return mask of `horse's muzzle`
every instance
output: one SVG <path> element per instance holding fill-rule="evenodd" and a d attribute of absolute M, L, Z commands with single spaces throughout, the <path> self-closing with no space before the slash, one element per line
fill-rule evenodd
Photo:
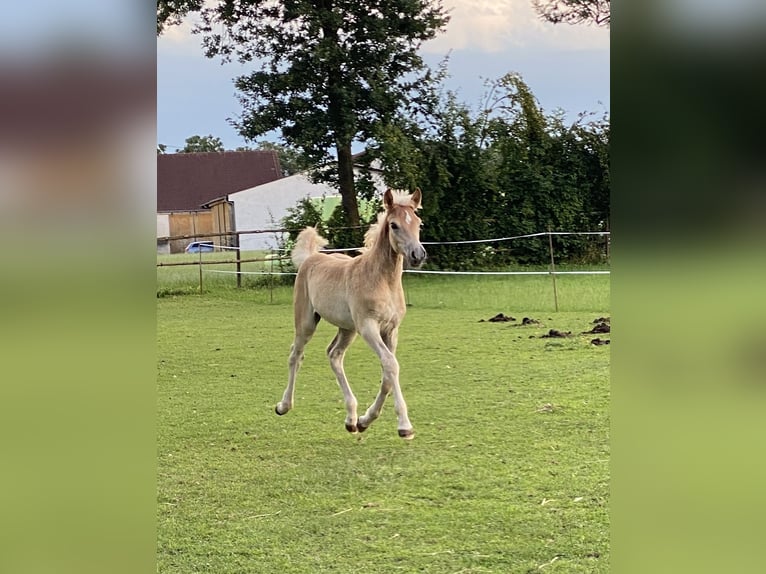
<path fill-rule="evenodd" d="M 422 245 L 418 245 L 407 252 L 407 257 L 408 268 L 419 268 L 424 262 L 427 256 L 427 253 L 425 249 Z"/>

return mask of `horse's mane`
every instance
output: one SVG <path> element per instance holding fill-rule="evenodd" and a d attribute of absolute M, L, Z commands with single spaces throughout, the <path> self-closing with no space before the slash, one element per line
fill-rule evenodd
<path fill-rule="evenodd" d="M 374 245 L 380 232 L 381 227 L 385 224 L 386 212 L 380 212 L 377 216 L 377 222 L 371 225 L 365 234 L 364 239 L 364 249 L 367 250 L 371 249 Z"/>
<path fill-rule="evenodd" d="M 392 194 L 393 200 L 394 205 L 408 206 L 412 206 L 412 195 L 406 191 L 396 190 L 391 190 Z"/>

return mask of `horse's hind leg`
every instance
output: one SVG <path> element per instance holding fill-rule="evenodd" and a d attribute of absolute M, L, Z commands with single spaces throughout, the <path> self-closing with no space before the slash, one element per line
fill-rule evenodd
<path fill-rule="evenodd" d="M 276 414 L 283 415 L 292 409 L 294 401 L 294 388 L 296 377 L 304 356 L 304 351 L 305 345 L 309 342 L 313 335 L 320 319 L 319 315 L 315 314 L 309 303 L 300 306 L 296 305 L 295 312 L 295 336 L 290 352 L 288 363 L 289 367 L 288 384 L 283 394 L 282 400 L 276 405 L 275 410 Z"/>
<path fill-rule="evenodd" d="M 331 367 L 335 375 L 344 397 L 347 415 L 345 421 L 345 426 L 346 430 L 353 433 L 357 432 L 357 400 L 352 391 L 349 384 L 344 371 L 343 364 L 344 356 L 347 349 L 354 340 L 356 335 L 355 331 L 340 329 L 328 347 L 327 352 Z"/>

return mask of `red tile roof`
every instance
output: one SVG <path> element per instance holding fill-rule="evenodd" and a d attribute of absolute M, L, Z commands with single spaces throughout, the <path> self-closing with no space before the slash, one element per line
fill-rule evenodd
<path fill-rule="evenodd" d="M 228 151 L 224 152 L 161 154 L 157 154 L 157 211 L 179 211 L 200 209 L 202 205 L 214 199 L 281 178 L 282 174 L 277 154 L 273 151 Z"/>

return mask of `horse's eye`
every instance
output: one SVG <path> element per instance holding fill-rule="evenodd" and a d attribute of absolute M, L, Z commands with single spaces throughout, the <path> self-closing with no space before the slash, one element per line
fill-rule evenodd
<path fill-rule="evenodd" d="M 395 222 L 391 222 L 390 224 L 390 228 L 393 230 L 398 230 L 399 228 L 399 227 Z"/>

